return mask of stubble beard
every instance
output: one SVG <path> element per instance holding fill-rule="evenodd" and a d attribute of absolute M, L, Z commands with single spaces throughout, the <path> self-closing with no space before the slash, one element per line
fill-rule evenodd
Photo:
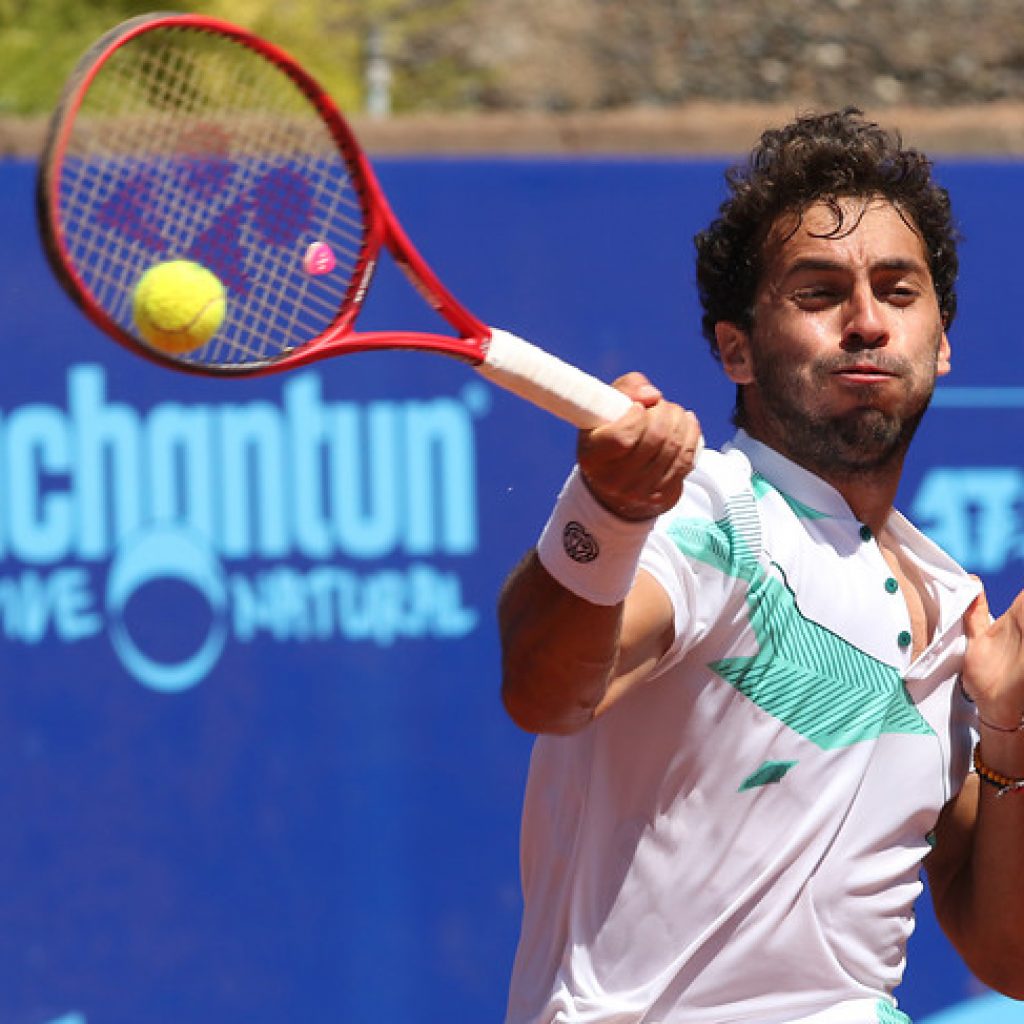
<path fill-rule="evenodd" d="M 828 378 L 850 360 L 839 358 L 816 363 L 809 377 L 801 381 L 795 381 L 779 359 L 755 359 L 753 371 L 764 415 L 771 421 L 772 433 L 783 441 L 784 454 L 826 479 L 838 480 L 858 478 L 900 466 L 931 400 L 934 388 L 934 371 L 927 386 L 919 386 L 909 406 L 894 411 L 878 408 L 873 402 L 878 390 L 891 385 L 865 385 L 863 389 L 864 404 L 840 414 L 817 413 L 813 407 L 814 394 L 827 386 Z M 908 361 L 900 359 L 876 360 L 880 368 L 900 375 L 901 380 L 921 378 Z"/>

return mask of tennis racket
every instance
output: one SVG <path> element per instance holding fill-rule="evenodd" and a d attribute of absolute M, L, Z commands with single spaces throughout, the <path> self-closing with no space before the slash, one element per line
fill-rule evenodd
<path fill-rule="evenodd" d="M 426 350 L 464 360 L 490 381 L 583 428 L 617 419 L 631 404 L 621 392 L 508 332 L 489 327 L 456 301 L 414 247 L 394 215 L 364 153 L 338 109 L 313 78 L 287 53 L 237 26 L 204 15 L 150 14 L 127 20 L 98 40 L 75 67 L 51 121 L 40 162 L 37 195 L 43 245 L 58 279 L 94 324 L 128 349 L 165 366 L 202 375 L 251 375 L 282 371 L 332 356 L 377 349 Z M 175 259 L 195 260 L 217 275 L 227 290 L 227 317 L 211 340 L 187 354 L 173 355 L 150 346 L 133 326 L 132 295 L 141 275 L 152 265 Z M 452 330 L 451 335 L 403 331 L 360 332 L 354 327 L 379 259 L 386 250 Z"/>

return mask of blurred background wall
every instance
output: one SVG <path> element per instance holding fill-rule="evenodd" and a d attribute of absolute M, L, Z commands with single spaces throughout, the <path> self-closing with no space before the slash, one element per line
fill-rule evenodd
<path fill-rule="evenodd" d="M 572 431 L 442 359 L 389 354 L 334 361 L 286 378 L 208 382 L 168 374 L 121 352 L 82 319 L 48 275 L 31 215 L 37 152 L 46 117 L 73 62 L 99 32 L 146 8 L 136 3 L 0 0 L 0 340 L 7 358 L 0 379 L 0 1019 L 0 1024 L 359 1024 L 397 1017 L 412 1024 L 500 1021 L 518 922 L 517 826 L 529 745 L 499 708 L 494 600 L 505 573 L 534 539 L 573 455 Z M 699 337 L 690 240 L 721 200 L 723 169 L 767 127 L 802 109 L 855 102 L 933 152 L 964 229 L 960 313 L 952 335 L 955 372 L 939 389 L 901 493 L 900 506 L 986 582 L 997 609 L 1017 593 L 1024 559 L 1024 474 L 1020 454 L 1024 383 L 1017 299 L 1024 141 L 1024 3 L 1003 0 L 777 2 L 454 0 L 214 0 L 159 7 L 215 14 L 253 27 L 303 57 L 354 117 L 402 221 L 452 289 L 487 320 L 523 333 L 607 379 L 638 366 L 698 411 L 712 444 L 728 439 L 731 393 Z M 1024 1020 L 1021 1007 L 983 993 L 940 936 L 925 898 L 900 1003 L 921 1022 Z M 416 326 L 422 303 L 384 267 L 365 324 Z M 345 425 L 316 491 L 294 487 L 294 473 L 328 416 Z M 345 497 L 330 543 L 312 553 L 302 526 L 331 492 Z M 218 529 L 196 530 L 194 516 L 168 514 L 167 492 L 220 512 Z"/>

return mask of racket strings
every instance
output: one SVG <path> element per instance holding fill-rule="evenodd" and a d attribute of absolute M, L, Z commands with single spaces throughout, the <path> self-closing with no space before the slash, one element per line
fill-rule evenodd
<path fill-rule="evenodd" d="M 142 273 L 154 264 L 172 259 L 195 259 L 218 275 L 228 290 L 228 317 L 211 342 L 181 360 L 223 367 L 267 361 L 319 336 L 336 320 L 354 286 L 365 245 L 365 215 L 357 184 L 336 140 L 312 102 L 284 70 L 229 36 L 176 26 L 143 33 L 113 51 L 90 82 L 72 127 L 58 181 L 59 220 L 68 260 L 100 309 L 124 330 L 137 337 L 131 314 L 131 296 Z M 327 273 L 306 259 L 312 245 L 334 265 Z"/>

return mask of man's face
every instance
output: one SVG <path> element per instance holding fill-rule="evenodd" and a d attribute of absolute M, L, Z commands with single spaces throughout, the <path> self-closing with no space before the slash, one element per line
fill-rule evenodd
<path fill-rule="evenodd" d="M 732 379 L 745 386 L 743 396 L 748 430 L 755 436 L 825 476 L 863 472 L 901 459 L 929 402 L 937 375 L 949 372 L 949 349 L 922 240 L 889 202 L 854 198 L 840 201 L 845 224 L 837 236 L 835 213 L 823 203 L 810 207 L 799 220 L 791 214 L 780 218 L 769 232 L 750 333 L 734 330 L 724 341 L 723 362 Z"/>

